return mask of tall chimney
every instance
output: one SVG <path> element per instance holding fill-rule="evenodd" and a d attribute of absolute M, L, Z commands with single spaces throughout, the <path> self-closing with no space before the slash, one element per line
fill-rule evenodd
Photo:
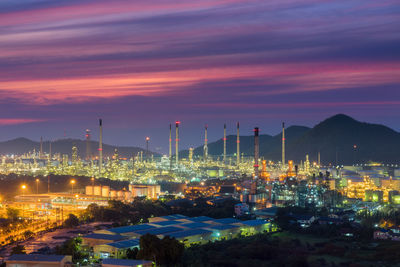
<path fill-rule="evenodd" d="M 282 166 L 284 169 L 285 165 L 285 125 L 283 121 L 282 126 Z"/>
<path fill-rule="evenodd" d="M 205 135 L 204 144 L 203 157 L 204 161 L 207 161 L 208 153 L 208 144 L 207 133 L 207 129 L 208 127 L 206 123 L 205 128 Z"/>
<path fill-rule="evenodd" d="M 49 154 L 48 158 L 49 164 L 51 164 L 52 156 L 52 142 L 50 139 L 49 144 Z"/>
<path fill-rule="evenodd" d="M 237 150 L 236 154 L 237 154 L 236 164 L 239 165 L 240 161 L 240 143 L 239 128 L 239 122 L 237 122 L 237 142 L 236 140 L 237 144 Z"/>
<path fill-rule="evenodd" d="M 91 160 L 91 143 L 90 145 L 91 134 L 89 129 L 86 129 L 86 135 L 85 133 L 86 141 L 86 160 L 89 161 Z"/>
<path fill-rule="evenodd" d="M 256 180 L 259 176 L 259 129 L 260 128 L 256 127 L 254 129 L 254 168 L 255 178 Z"/>
<path fill-rule="evenodd" d="M 179 161 L 179 127 L 180 121 L 176 121 L 176 131 L 175 148 L 175 153 L 176 159 L 175 157 L 176 165 L 178 165 Z"/>
<path fill-rule="evenodd" d="M 320 155 L 320 151 L 318 151 L 318 166 L 321 166 L 321 160 L 320 157 L 321 159 Z"/>
<path fill-rule="evenodd" d="M 169 128 L 169 158 L 171 162 L 172 159 L 172 126 L 170 123 Z"/>
<path fill-rule="evenodd" d="M 223 145 L 223 161 L 225 165 L 226 162 L 226 140 L 227 142 L 226 135 L 226 124 L 224 124 L 224 130 Z"/>
<path fill-rule="evenodd" d="M 149 145 L 150 137 L 146 137 L 145 139 L 146 143 L 146 160 L 149 160 L 150 156 Z"/>
<path fill-rule="evenodd" d="M 40 147 L 39 158 L 41 159 L 43 155 L 43 139 L 44 138 L 40 137 Z"/>
<path fill-rule="evenodd" d="M 99 153 L 99 173 L 101 176 L 102 170 L 103 160 L 103 156 L 102 139 L 102 119 L 99 119 L 99 149 L 98 147 Z"/>

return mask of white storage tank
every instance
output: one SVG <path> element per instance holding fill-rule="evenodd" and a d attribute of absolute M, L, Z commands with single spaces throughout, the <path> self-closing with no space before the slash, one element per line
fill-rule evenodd
<path fill-rule="evenodd" d="M 111 190 L 110 193 L 110 197 L 113 198 L 117 198 L 117 191 L 115 190 Z"/>
<path fill-rule="evenodd" d="M 128 200 L 127 201 L 131 199 L 132 197 L 132 193 L 129 191 L 124 191 L 124 200 Z"/>
<path fill-rule="evenodd" d="M 146 196 L 147 198 L 148 190 L 147 186 L 134 186 L 133 189 L 133 197 L 139 197 Z"/>
<path fill-rule="evenodd" d="M 117 191 L 117 197 L 122 199 L 124 196 L 124 191 L 120 190 L 121 191 Z"/>
<path fill-rule="evenodd" d="M 97 196 L 101 196 L 102 194 L 102 187 L 100 186 L 94 186 L 93 193 L 93 194 Z"/>
<path fill-rule="evenodd" d="M 110 187 L 108 186 L 102 186 L 102 192 L 101 196 L 104 197 L 109 197 L 110 193 Z"/>
<path fill-rule="evenodd" d="M 156 198 L 160 195 L 161 191 L 161 186 L 157 184 L 156 186 L 155 184 L 155 187 L 154 198 Z"/>
<path fill-rule="evenodd" d="M 148 190 L 147 195 L 147 197 L 150 198 L 154 198 L 154 186 L 152 185 L 147 185 L 147 192 Z"/>
<path fill-rule="evenodd" d="M 85 189 L 85 194 L 88 195 L 93 195 L 93 186 L 86 186 Z"/>

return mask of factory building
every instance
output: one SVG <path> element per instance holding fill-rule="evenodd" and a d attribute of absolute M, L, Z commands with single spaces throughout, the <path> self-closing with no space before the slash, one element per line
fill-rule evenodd
<path fill-rule="evenodd" d="M 266 220 L 256 220 L 242 221 L 232 218 L 214 219 L 206 216 L 192 217 L 188 217 L 178 214 L 166 216 L 149 218 L 149 223 L 136 225 L 113 228 L 95 231 L 93 234 L 87 235 L 82 237 L 84 246 L 89 250 L 93 252 L 94 257 L 99 258 L 124 258 L 128 249 L 139 248 L 139 241 L 141 236 L 148 234 L 157 235 L 160 239 L 168 236 L 174 238 L 187 246 L 194 244 L 203 244 L 219 240 L 228 240 L 243 235 L 247 236 L 265 232 L 276 231 L 276 227 L 270 222 Z"/>
<path fill-rule="evenodd" d="M 35 267 L 39 266 L 44 267 L 59 267 L 72 266 L 72 257 L 67 255 L 53 255 L 31 254 L 16 254 L 9 257 L 6 261 L 6 266 L 11 267 Z"/>
<path fill-rule="evenodd" d="M 154 184 L 139 184 L 135 185 L 130 183 L 129 187 L 129 191 L 123 190 L 119 190 L 119 191 L 111 189 L 109 186 L 105 186 L 97 185 L 95 186 L 89 185 L 85 187 L 85 191 L 86 195 L 91 196 L 95 196 L 107 198 L 117 199 L 123 201 L 132 201 L 136 197 L 144 197 L 152 199 L 156 199 L 159 195 L 160 197 L 161 189 L 160 185 Z"/>
<path fill-rule="evenodd" d="M 101 266 L 104 267 L 152 267 L 154 262 L 142 260 L 136 260 L 116 259 L 104 259 Z"/>

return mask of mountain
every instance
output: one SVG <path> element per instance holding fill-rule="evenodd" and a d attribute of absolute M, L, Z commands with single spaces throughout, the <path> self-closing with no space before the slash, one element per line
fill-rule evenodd
<path fill-rule="evenodd" d="M 25 138 L 18 138 L 8 141 L 0 142 L 0 155 L 12 154 L 21 155 L 32 151 L 35 149 L 38 153 L 40 149 L 40 142 L 36 142 Z M 52 154 L 57 153 L 63 154 L 67 154 L 71 155 L 72 151 L 72 146 L 76 146 L 78 150 L 79 157 L 84 158 L 86 157 L 86 141 L 77 139 L 60 139 L 52 142 Z M 141 151 L 145 153 L 144 149 L 136 147 L 118 146 L 114 146 L 106 144 L 103 144 L 103 154 L 105 157 L 112 156 L 114 153 L 115 149 L 117 149 L 118 153 L 121 157 L 131 157 Z M 98 155 L 97 149 L 98 147 L 98 142 L 94 141 L 90 141 L 90 146 L 92 155 Z M 49 141 L 43 141 L 43 152 L 48 154 L 49 150 Z"/>
<path fill-rule="evenodd" d="M 321 161 L 324 163 L 337 163 L 341 164 L 364 163 L 370 161 L 374 161 L 388 163 L 398 163 L 400 159 L 400 133 L 382 125 L 360 122 L 344 114 L 338 114 L 323 121 L 295 141 L 292 147 L 288 147 L 288 154 L 295 159 L 304 158 L 305 153 L 309 154 L 312 160 L 317 160 L 318 150 L 321 154 Z"/>
<path fill-rule="evenodd" d="M 289 127 L 285 130 L 286 148 L 286 160 L 293 160 L 296 162 L 304 161 L 306 153 L 310 156 L 310 161 L 317 161 L 319 151 L 322 164 L 342 164 L 365 163 L 371 161 L 383 162 L 389 164 L 400 162 L 400 133 L 382 125 L 360 122 L 344 114 L 338 114 L 321 122 L 312 128 L 300 126 L 293 126 Z M 260 156 L 275 161 L 281 160 L 281 133 L 275 136 L 265 135 L 260 136 Z M 253 156 L 254 136 L 241 136 L 241 152 L 248 156 Z M 223 152 L 223 144 L 222 139 L 208 145 L 210 155 L 221 156 Z M 227 154 L 232 155 L 236 150 L 236 136 L 229 136 L 227 139 Z M 203 147 L 200 146 L 193 151 L 197 155 L 203 155 Z"/>

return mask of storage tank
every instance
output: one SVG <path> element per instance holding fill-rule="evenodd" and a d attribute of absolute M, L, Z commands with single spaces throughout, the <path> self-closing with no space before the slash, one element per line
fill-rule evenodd
<path fill-rule="evenodd" d="M 129 184 L 129 191 L 132 192 L 133 190 L 133 184 Z"/>
<path fill-rule="evenodd" d="M 249 198 L 247 194 L 241 194 L 240 197 L 240 201 L 244 203 L 245 203 L 246 201 L 247 203 Z"/>
<path fill-rule="evenodd" d="M 86 186 L 85 189 L 85 194 L 88 195 L 93 195 L 93 186 Z"/>
<path fill-rule="evenodd" d="M 117 198 L 117 191 L 115 190 L 111 190 L 110 193 L 110 197 L 113 198 Z"/>
<path fill-rule="evenodd" d="M 120 190 L 121 191 L 117 191 L 117 197 L 122 199 L 124 196 L 124 191 Z"/>
<path fill-rule="evenodd" d="M 147 185 L 147 197 L 150 198 L 154 198 L 154 186 L 152 185 Z"/>
<path fill-rule="evenodd" d="M 148 192 L 148 188 L 145 186 L 134 186 L 133 189 L 133 197 L 140 197 L 145 196 L 147 197 Z"/>
<path fill-rule="evenodd" d="M 256 203 L 257 201 L 257 195 L 249 195 L 249 203 Z"/>
<path fill-rule="evenodd" d="M 127 201 L 131 199 L 132 197 L 132 193 L 129 191 L 124 191 L 124 200 L 128 200 Z"/>
<path fill-rule="evenodd" d="M 161 186 L 157 184 L 156 186 L 155 184 L 155 189 L 154 196 L 155 198 L 159 196 L 161 192 Z"/>
<path fill-rule="evenodd" d="M 109 197 L 110 193 L 110 187 L 108 186 L 103 186 L 102 188 L 102 192 L 101 196 L 104 197 Z"/>
<path fill-rule="evenodd" d="M 102 194 L 102 187 L 100 186 L 94 186 L 93 193 L 93 194 L 97 196 L 101 196 Z"/>

